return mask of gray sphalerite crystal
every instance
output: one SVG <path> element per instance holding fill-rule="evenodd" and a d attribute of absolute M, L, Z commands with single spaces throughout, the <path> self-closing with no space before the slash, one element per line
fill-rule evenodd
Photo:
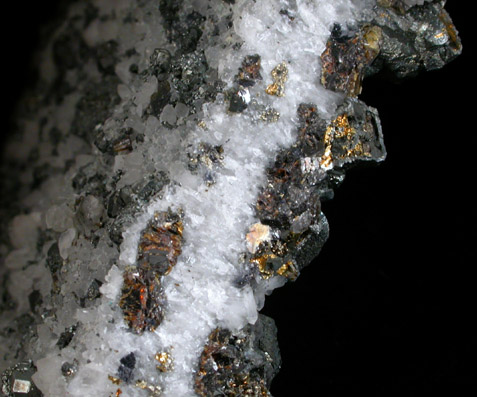
<path fill-rule="evenodd" d="M 301 270 L 315 258 L 328 237 L 328 224 L 319 203 L 333 197 L 333 191 L 344 179 L 345 171 L 356 163 L 384 161 L 386 155 L 378 112 L 358 99 L 364 77 L 382 70 L 398 78 L 441 67 L 462 51 L 458 35 L 440 0 L 336 0 L 301 2 L 285 0 L 246 1 L 92 0 L 72 3 L 62 24 L 53 32 L 42 53 L 38 83 L 18 108 L 18 132 L 7 142 L 4 166 L 14 178 L 6 179 L 9 206 L 1 209 L 1 218 L 10 220 L 1 235 L 0 300 L 0 366 L 4 396 L 195 396 L 270 396 L 270 383 L 281 366 L 274 320 L 258 314 L 267 293 L 298 277 Z"/>

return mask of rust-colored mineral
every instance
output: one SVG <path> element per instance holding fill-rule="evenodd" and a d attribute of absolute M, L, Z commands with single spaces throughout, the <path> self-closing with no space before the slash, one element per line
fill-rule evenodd
<path fill-rule="evenodd" d="M 368 25 L 361 28 L 356 32 L 344 34 L 339 25 L 335 25 L 331 36 L 327 43 L 325 51 L 321 54 L 322 68 L 321 82 L 325 88 L 338 92 L 342 92 L 349 96 L 354 97 L 360 94 L 362 89 L 361 85 L 366 67 L 372 63 L 379 53 L 382 34 L 381 28 L 372 25 Z"/>
<path fill-rule="evenodd" d="M 152 220 L 141 234 L 138 250 L 137 266 L 127 268 L 123 275 L 122 295 L 119 304 L 123 312 L 125 321 L 134 332 L 140 334 L 146 331 L 154 331 L 163 319 L 166 300 L 161 281 L 172 269 L 177 262 L 177 259 L 181 252 L 183 227 L 181 214 L 174 213 L 170 211 L 156 212 Z"/>
<path fill-rule="evenodd" d="M 154 331 L 161 322 L 164 316 L 164 312 L 165 298 L 159 277 L 149 270 L 137 267 L 138 268 L 130 268 L 125 271 L 123 276 L 124 280 L 122 290 L 122 295 L 119 304 L 123 312 L 125 320 L 131 329 L 139 334 L 145 331 Z"/>
<path fill-rule="evenodd" d="M 138 265 L 152 269 L 159 276 L 168 275 L 177 262 L 177 258 L 181 253 L 183 225 L 180 215 L 168 211 L 156 213 L 153 219 L 141 235 L 138 252 Z"/>
<path fill-rule="evenodd" d="M 253 55 L 249 55 L 245 57 L 240 68 L 239 67 L 239 72 L 236 78 L 237 82 L 242 86 L 246 87 L 253 86 L 257 80 L 263 79 L 260 73 L 261 61 L 261 57 L 257 54 Z"/>

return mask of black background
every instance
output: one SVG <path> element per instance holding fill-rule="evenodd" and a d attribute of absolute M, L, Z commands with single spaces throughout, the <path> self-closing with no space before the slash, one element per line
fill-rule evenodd
<path fill-rule="evenodd" d="M 424 396 L 444 393 L 455 397 L 477 395 L 477 330 L 474 324 L 476 296 L 474 268 L 477 264 L 475 252 L 476 237 L 474 226 L 477 220 L 473 193 L 475 146 L 475 71 L 471 70 L 472 37 L 464 18 L 472 2 L 449 0 L 446 7 L 459 30 L 464 46 L 463 55 L 442 70 L 422 74 L 417 78 L 397 85 L 375 78 L 366 80 L 361 99 L 379 109 L 388 153 L 387 161 L 376 167 L 356 169 L 349 172 L 333 201 L 322 204 L 331 228 L 330 237 L 318 259 L 303 271 L 299 279 L 274 292 L 267 300 L 263 313 L 272 316 L 277 322 L 283 365 L 272 386 L 273 396 Z M 8 130 L 9 116 L 23 87 L 34 81 L 34 71 L 28 65 L 39 42 L 39 28 L 57 14 L 59 1 L 12 3 L 0 30 L 3 40 L 1 74 L 3 80 L 2 135 Z"/>

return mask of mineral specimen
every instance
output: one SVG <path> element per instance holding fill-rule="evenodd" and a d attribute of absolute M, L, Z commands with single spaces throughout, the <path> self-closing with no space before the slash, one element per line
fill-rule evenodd
<path fill-rule="evenodd" d="M 458 35 L 440 1 L 382 0 L 285 1 L 279 0 L 246 1 L 92 0 L 71 3 L 65 18 L 42 47 L 39 80 L 17 112 L 18 131 L 7 144 L 5 166 L 15 167 L 7 181 L 21 189 L 10 189 L 10 212 L 2 211 L 2 219 L 10 219 L 2 235 L 0 350 L 3 394 L 7 396 L 121 396 L 271 396 L 271 383 L 281 364 L 273 320 L 258 313 L 268 293 L 299 276 L 325 244 L 329 227 L 321 205 L 342 181 L 348 168 L 356 164 L 383 161 L 386 155 L 378 112 L 358 99 L 364 77 L 383 69 L 399 78 L 442 66 L 462 51 Z"/>

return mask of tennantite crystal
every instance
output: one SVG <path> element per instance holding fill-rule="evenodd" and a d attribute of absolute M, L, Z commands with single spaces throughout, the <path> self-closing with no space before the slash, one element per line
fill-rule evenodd
<path fill-rule="evenodd" d="M 2 234 L 0 366 L 4 396 L 215 396 L 270 396 L 270 384 L 280 365 L 275 326 L 272 319 L 258 314 L 268 293 L 299 276 L 301 270 L 315 258 L 328 237 L 328 224 L 320 205 L 344 179 L 345 171 L 354 164 L 384 161 L 386 155 L 378 112 L 358 99 L 364 78 L 384 68 L 399 78 L 442 67 L 462 51 L 458 35 L 441 1 L 379 0 L 290 1 L 286 0 L 238 1 L 95 0 L 72 3 L 62 24 L 56 28 L 42 49 L 39 81 L 18 108 L 17 131 L 7 143 L 4 164 L 16 172 L 4 181 L 10 205 L 2 209 L 2 219 L 10 219 Z"/>

